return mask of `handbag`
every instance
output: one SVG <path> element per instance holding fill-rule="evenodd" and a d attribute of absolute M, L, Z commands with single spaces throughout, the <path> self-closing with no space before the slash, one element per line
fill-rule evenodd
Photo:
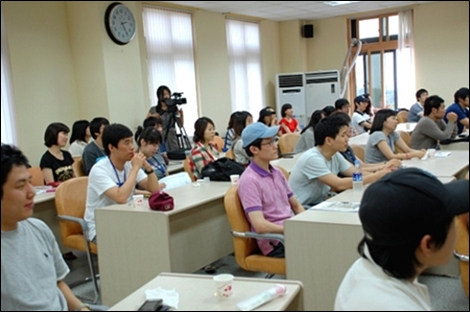
<path fill-rule="evenodd" d="M 231 181 L 230 175 L 241 175 L 245 169 L 243 165 L 229 158 L 223 157 L 212 162 L 202 168 L 201 173 L 203 177 L 209 177 L 211 181 Z"/>
<path fill-rule="evenodd" d="M 174 201 L 173 197 L 166 193 L 162 191 L 159 191 L 152 193 L 148 201 L 149 207 L 150 209 L 158 211 L 169 211 L 174 209 Z"/>

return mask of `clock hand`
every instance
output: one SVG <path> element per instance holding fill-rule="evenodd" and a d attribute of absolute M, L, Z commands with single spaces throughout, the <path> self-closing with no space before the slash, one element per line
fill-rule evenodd
<path fill-rule="evenodd" d="M 129 35 L 125 26 L 123 25 L 127 22 L 121 22 L 121 24 L 127 36 Z"/>

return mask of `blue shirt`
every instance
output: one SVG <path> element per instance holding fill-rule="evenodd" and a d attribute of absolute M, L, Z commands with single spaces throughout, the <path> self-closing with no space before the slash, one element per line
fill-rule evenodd
<path fill-rule="evenodd" d="M 447 117 L 448 112 L 452 112 L 456 113 L 458 117 L 457 122 L 458 130 L 458 134 L 460 134 L 463 132 L 464 126 L 460 121 L 464 119 L 469 118 L 469 111 L 466 107 L 465 109 L 461 107 L 458 103 L 453 103 L 453 104 L 449 106 L 446 110 L 446 116 L 444 119 L 446 123 L 448 122 Z"/>
<path fill-rule="evenodd" d="M 419 102 L 418 102 L 414 104 L 413 104 L 410 109 L 408 114 L 407 121 L 408 122 L 417 122 L 420 120 L 421 116 L 417 115 L 422 112 L 423 112 L 424 109 L 423 108 Z"/>

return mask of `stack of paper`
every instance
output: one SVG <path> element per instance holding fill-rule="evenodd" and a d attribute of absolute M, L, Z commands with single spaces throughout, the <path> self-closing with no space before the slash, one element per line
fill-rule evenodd
<path fill-rule="evenodd" d="M 360 203 L 358 202 L 332 202 L 326 201 L 312 207 L 311 209 L 318 210 L 330 211 L 349 212 L 357 212 L 359 209 Z"/>

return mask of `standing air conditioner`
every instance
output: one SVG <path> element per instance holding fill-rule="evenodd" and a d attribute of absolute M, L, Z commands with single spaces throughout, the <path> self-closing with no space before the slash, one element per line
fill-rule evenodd
<path fill-rule="evenodd" d="M 277 107 L 276 110 L 278 114 L 278 118 L 280 118 L 281 110 L 282 105 L 288 103 L 292 105 L 294 113 L 294 117 L 298 122 L 301 129 L 306 125 L 307 118 L 306 117 L 305 97 L 304 80 L 304 73 L 292 73 L 290 74 L 277 74 L 276 81 L 276 103 Z"/>
<path fill-rule="evenodd" d="M 306 104 L 306 113 L 310 116 L 316 110 L 320 110 L 329 105 L 334 106 L 335 101 L 340 98 L 339 71 L 337 70 L 329 70 L 327 71 L 321 71 L 305 73 L 305 82 Z"/>

